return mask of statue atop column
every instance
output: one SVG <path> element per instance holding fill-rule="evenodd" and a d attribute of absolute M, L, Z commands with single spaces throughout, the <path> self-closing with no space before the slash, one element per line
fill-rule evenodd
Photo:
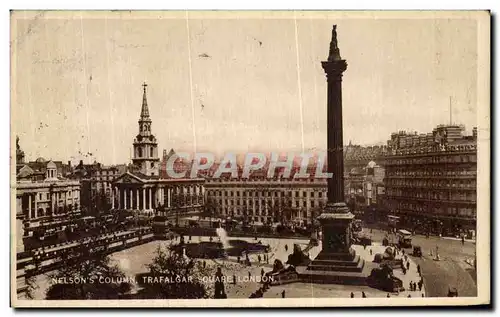
<path fill-rule="evenodd" d="M 332 35 L 330 45 L 330 47 L 328 59 L 329 62 L 341 60 L 340 53 L 338 46 L 337 39 L 336 25 L 333 25 L 332 31 Z"/>

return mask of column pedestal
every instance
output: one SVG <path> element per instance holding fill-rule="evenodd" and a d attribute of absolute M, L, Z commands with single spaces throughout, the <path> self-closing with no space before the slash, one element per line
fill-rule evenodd
<path fill-rule="evenodd" d="M 351 248 L 351 223 L 355 216 L 349 210 L 345 203 L 328 203 L 322 214 L 317 218 L 321 225 L 322 235 L 322 250 L 314 260 L 308 265 L 306 270 L 300 273 L 300 278 L 308 282 L 327 283 L 357 285 L 367 285 L 367 277 L 370 273 L 373 266 L 366 262 Z"/>

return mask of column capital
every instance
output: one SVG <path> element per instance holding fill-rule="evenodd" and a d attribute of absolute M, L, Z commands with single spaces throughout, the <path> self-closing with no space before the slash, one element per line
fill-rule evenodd
<path fill-rule="evenodd" d="M 342 73 L 347 69 L 347 64 L 346 60 L 338 60 L 336 61 L 324 61 L 322 62 L 322 66 L 327 76 L 327 79 L 331 79 L 340 78 L 342 77 Z"/>

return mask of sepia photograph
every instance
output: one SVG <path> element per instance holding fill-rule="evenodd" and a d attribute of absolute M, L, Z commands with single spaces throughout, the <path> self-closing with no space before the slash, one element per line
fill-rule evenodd
<path fill-rule="evenodd" d="M 490 15 L 489 11 L 10 11 L 10 70 L 11 116 L 10 181 L 11 307 L 270 307 L 415 306 L 489 305 L 490 300 Z"/>

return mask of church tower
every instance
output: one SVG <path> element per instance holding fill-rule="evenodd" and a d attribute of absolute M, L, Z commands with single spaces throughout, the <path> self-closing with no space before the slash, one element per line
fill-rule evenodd
<path fill-rule="evenodd" d="M 146 93 L 147 84 L 143 83 L 143 98 L 141 112 L 139 120 L 139 133 L 134 140 L 133 145 L 134 149 L 134 153 L 132 161 L 137 170 L 147 176 L 159 176 L 159 163 L 157 143 L 155 136 L 151 134 L 151 124 L 152 122 L 149 115 Z"/>

